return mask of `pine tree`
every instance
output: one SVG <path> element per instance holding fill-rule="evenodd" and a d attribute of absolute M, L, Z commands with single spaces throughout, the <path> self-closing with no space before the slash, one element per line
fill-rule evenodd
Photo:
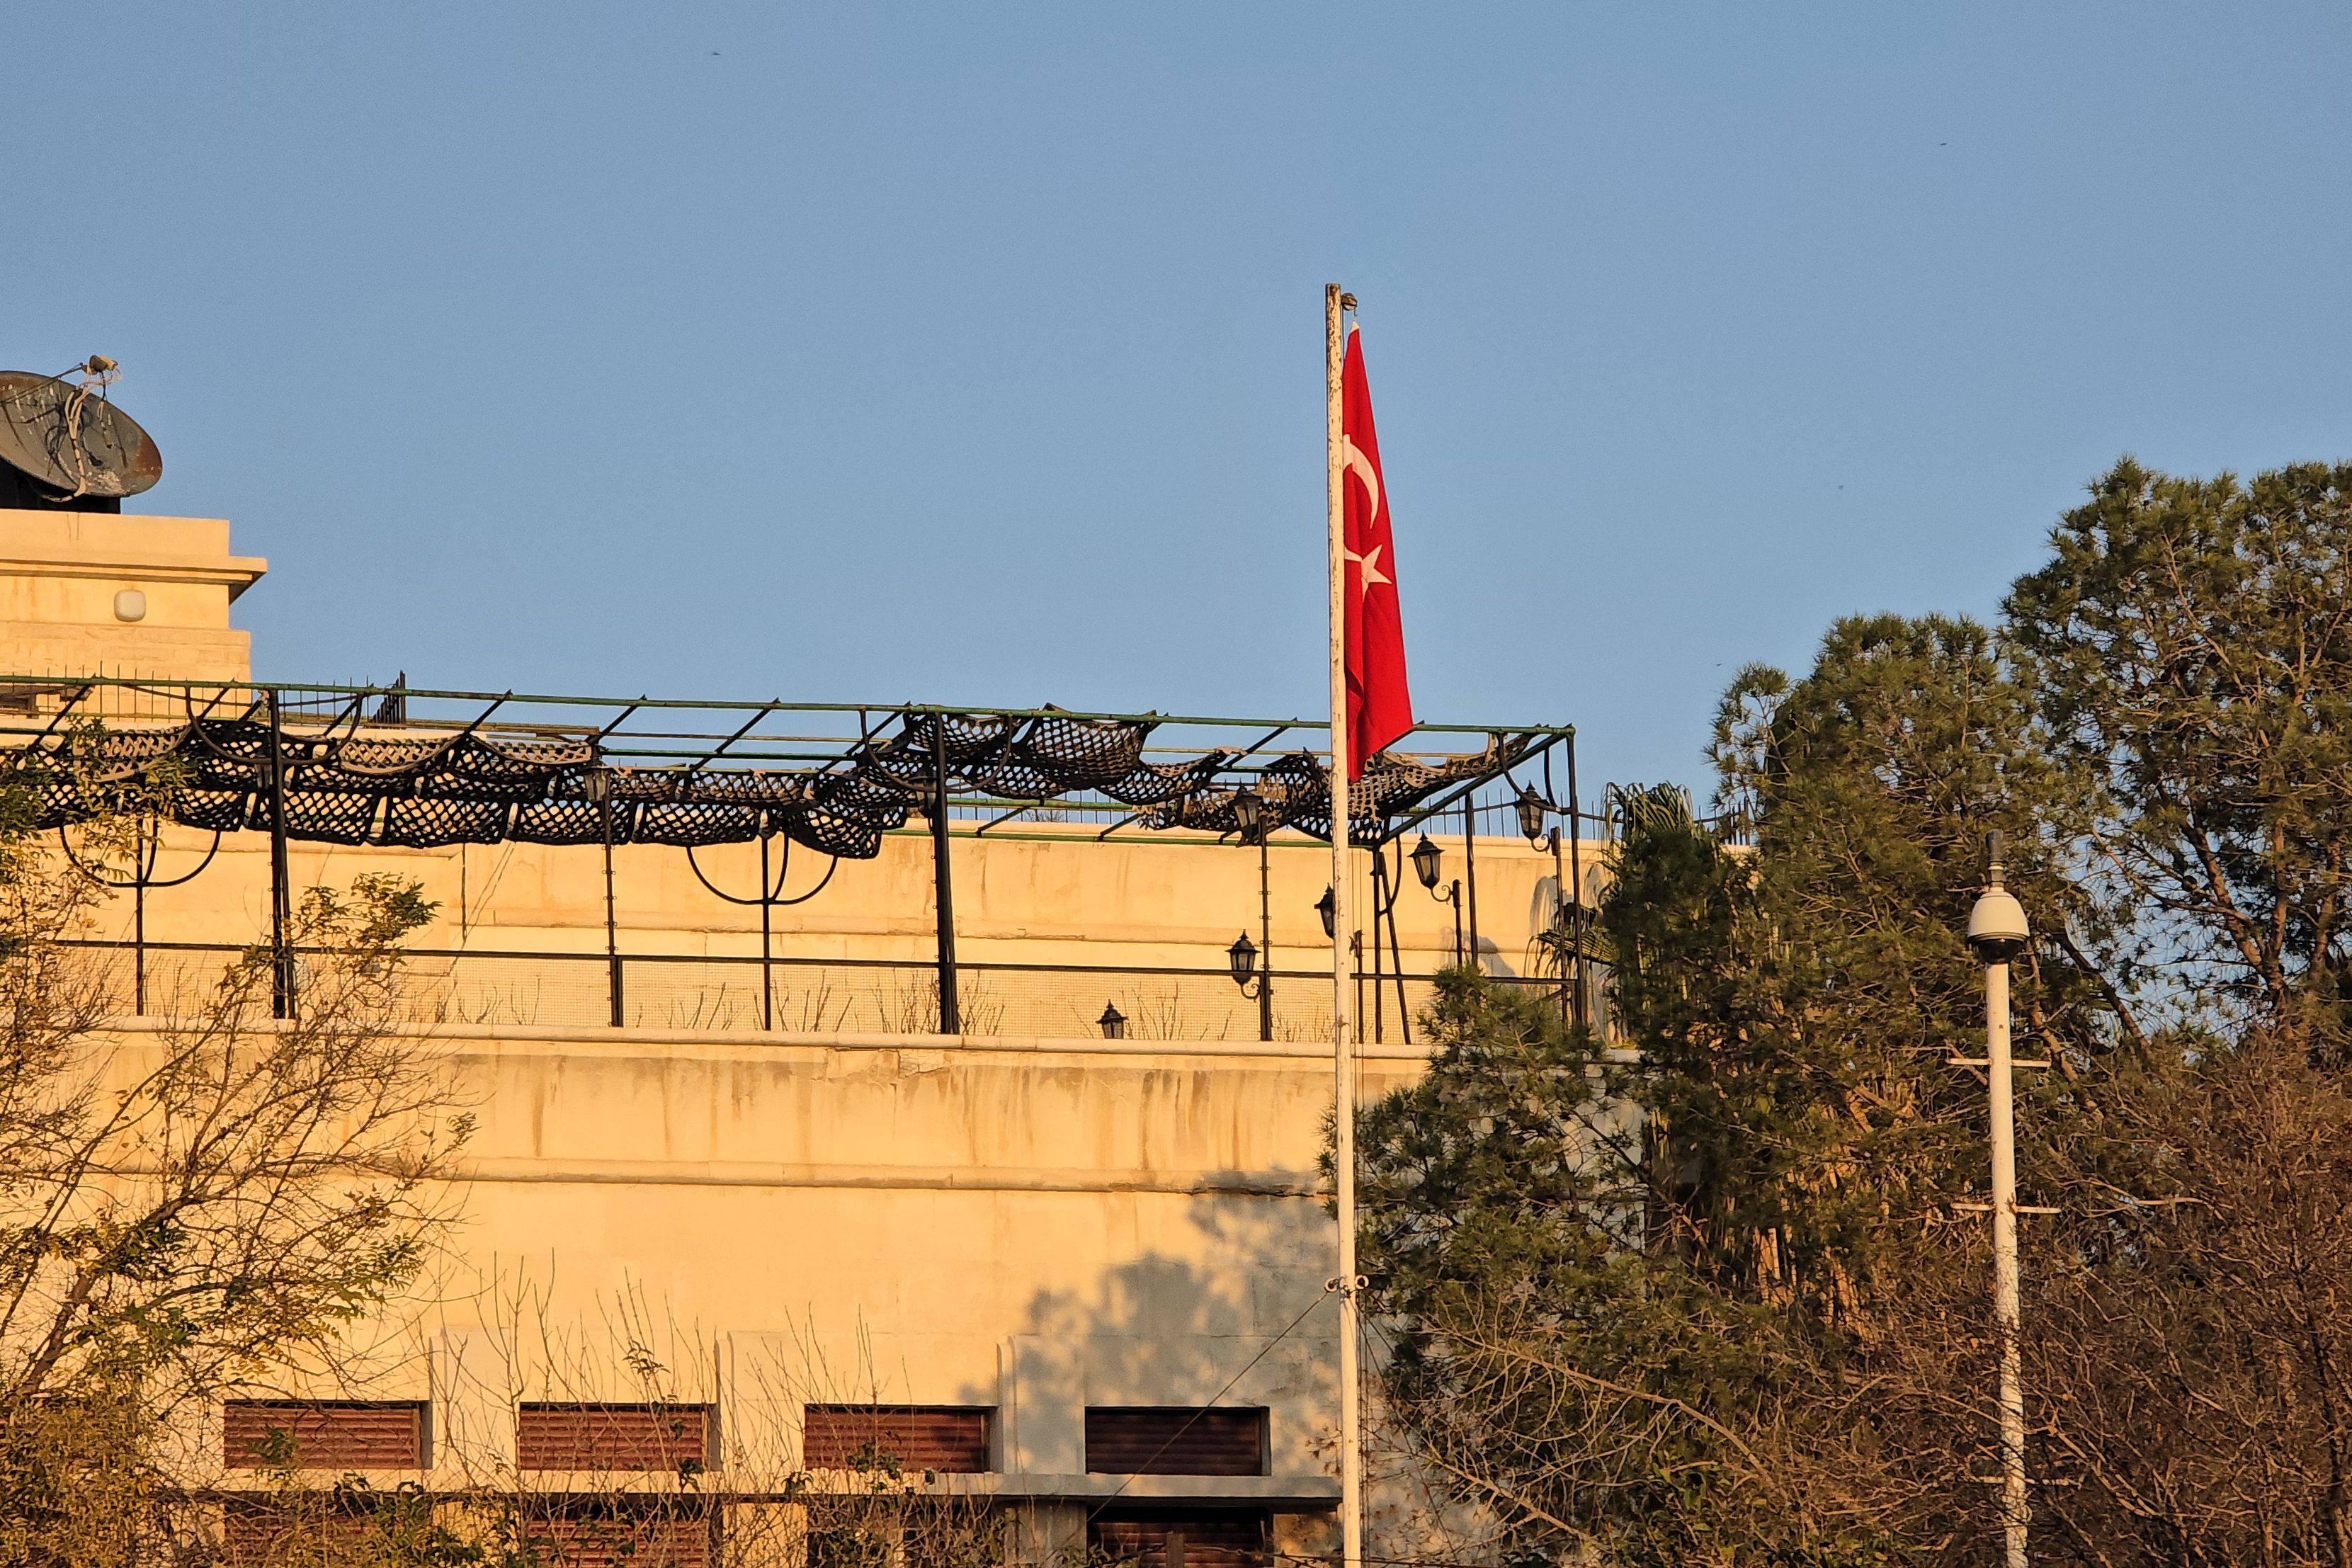
<path fill-rule="evenodd" d="M 1981 1079 L 1954 1061 L 1981 1055 L 1981 971 L 1960 940 L 1989 830 L 2009 838 L 2009 877 L 2037 931 L 2015 979 L 2021 1054 L 2053 1064 L 2020 1087 L 2025 1200 L 2056 1211 L 2027 1227 L 2028 1372 L 2041 1554 L 2088 1563 L 2352 1561 L 2352 1164 L 2344 998 L 2352 851 L 2352 469 L 2303 466 L 2239 481 L 2173 479 L 2125 461 L 2053 531 L 2052 561 L 2017 584 L 1997 628 L 1941 616 L 1843 620 L 1801 678 L 1749 668 L 1726 695 L 1713 750 L 1733 844 L 1656 791 L 1634 796 L 1590 954 L 1611 969 L 1615 1053 L 1454 977 L 1442 995 L 1430 1078 L 1369 1115 L 1366 1255 L 1398 1338 L 1388 1386 L 1408 1433 L 1521 1551 L 1627 1562 L 1862 1563 L 1990 1559 L 1990 1431 Z"/>

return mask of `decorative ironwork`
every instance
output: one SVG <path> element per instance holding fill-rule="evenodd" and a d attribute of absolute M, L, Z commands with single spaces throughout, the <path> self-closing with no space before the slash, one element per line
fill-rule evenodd
<path fill-rule="evenodd" d="M 1273 1037 L 1265 843 L 1280 827 L 1327 837 L 1329 807 L 1322 759 L 1313 751 L 1272 749 L 1314 723 L 1031 710 L 983 711 L 606 700 L 386 689 L 188 684 L 96 679 L 66 683 L 0 675 L 0 780 L 32 794 L 40 826 L 59 831 L 110 811 L 135 816 L 142 840 L 135 1005 L 145 1005 L 144 892 L 152 881 L 153 824 L 171 821 L 220 835 L 247 829 L 269 834 L 274 1015 L 295 1016 L 299 972 L 291 944 L 289 840 L 422 847 L 506 842 L 600 847 L 604 854 L 607 1017 L 615 1028 L 629 1016 L 614 897 L 614 847 L 629 844 L 677 847 L 714 896 L 761 910 L 761 1026 L 774 1026 L 772 909 L 814 897 L 843 858 L 869 859 L 916 813 L 928 817 L 935 882 L 937 1030 L 962 1029 L 947 823 L 955 809 L 997 813 L 977 834 L 1029 814 L 1114 816 L 1103 837 L 1128 826 L 1243 835 L 1259 847 L 1265 973 L 1260 980 L 1260 1036 Z M 1548 757 L 1569 729 L 1489 730 L 1426 726 L 1417 736 L 1479 735 L 1476 753 L 1376 755 L 1351 799 L 1353 840 L 1375 851 L 1376 878 L 1386 878 L 1382 847 L 1458 801 L 1468 822 L 1472 792 L 1534 759 Z M 720 889 L 694 858 L 706 846 L 757 842 L 761 879 L 751 898 Z M 807 893 L 786 899 L 774 839 L 828 856 L 828 869 Z M 1152 745 L 1163 727 L 1189 737 L 1191 745 Z M 1105 1032 L 1126 1022 L 1107 1005 Z"/>
<path fill-rule="evenodd" d="M 1163 724 L 1211 722 L 1044 710 L 994 713 L 923 709 L 860 711 L 859 734 L 819 753 L 791 750 L 812 737 L 761 738 L 763 719 L 812 710 L 761 705 L 740 731 L 688 755 L 663 743 L 711 738 L 610 724 L 563 736 L 493 722 L 501 707 L 560 700 L 497 698 L 468 721 L 410 718 L 441 692 L 351 690 L 327 713 L 309 689 L 188 688 L 94 682 L 80 694 L 115 685 L 142 694 L 156 711 L 61 716 L 16 744 L 9 766 L 38 790 L 43 826 L 62 826 L 132 800 L 169 820 L 209 831 L 272 830 L 274 801 L 289 839 L 422 847 L 512 841 L 554 845 L 650 844 L 689 849 L 779 837 L 835 858 L 867 859 L 943 786 L 950 803 L 1011 806 L 1007 817 L 1063 802 L 1126 813 L 1121 826 L 1234 833 L 1234 795 L 1247 787 L 1261 800 L 1265 826 L 1328 838 L 1329 804 L 1319 754 L 1214 744 L 1172 755 L 1150 744 Z M 1494 779 L 1547 749 L 1567 731 L 1488 732 L 1479 752 L 1433 757 L 1380 753 L 1350 796 L 1356 842 L 1383 841 L 1403 818 L 1450 789 Z M 591 799 L 588 777 L 607 773 L 609 798 Z M 272 775 L 273 744 L 284 778 Z"/>

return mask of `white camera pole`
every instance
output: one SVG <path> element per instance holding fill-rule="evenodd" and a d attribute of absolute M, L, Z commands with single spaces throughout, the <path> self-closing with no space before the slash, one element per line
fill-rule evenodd
<path fill-rule="evenodd" d="M 1994 1312 L 2000 1353 L 1999 1410 L 2003 1467 L 2001 1501 L 2006 1568 L 2026 1568 L 2029 1519 L 2020 1335 L 2021 1317 L 2010 996 L 2010 962 L 2023 947 L 2031 933 L 2022 906 L 2003 886 L 2003 837 L 1996 831 L 1988 836 L 1988 880 L 1969 918 L 1966 939 L 1986 964 L 1986 1066 L 1989 1082 L 1994 1275 Z"/>

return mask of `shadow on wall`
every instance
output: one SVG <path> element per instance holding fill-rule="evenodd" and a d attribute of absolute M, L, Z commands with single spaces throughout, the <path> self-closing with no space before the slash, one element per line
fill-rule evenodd
<path fill-rule="evenodd" d="M 1046 1290 L 1033 1295 L 1013 1337 L 1002 1389 L 968 1388 L 971 1401 L 1001 1405 L 1005 1468 L 1035 1475 L 1085 1472 L 1084 1411 L 1090 1405 L 1228 1405 L 1269 1408 L 1268 1470 L 1282 1477 L 1333 1474 L 1336 1308 L 1325 1283 L 1334 1271 L 1329 1222 L 1319 1202 L 1304 1198 L 1203 1193 L 1190 1199 L 1186 1217 L 1202 1242 L 1192 1258 L 1150 1249 L 1105 1272 L 1089 1292 Z"/>
<path fill-rule="evenodd" d="M 1140 1193 L 1105 1195 L 1098 1210 L 1104 1250 L 1129 1255 L 1078 1286 L 1033 1291 L 1003 1331 L 994 1366 L 973 1366 L 958 1382 L 920 1384 L 895 1363 L 894 1331 L 869 1333 L 866 1312 L 853 1340 L 842 1341 L 786 1319 L 724 1334 L 670 1319 L 666 1305 L 627 1290 L 582 1322 L 552 1321 L 545 1282 L 509 1279 L 472 1329 L 444 1329 L 436 1384 L 448 1424 L 442 1461 L 478 1485 L 529 1493 L 534 1481 L 516 1468 L 514 1413 L 526 1400 L 650 1401 L 666 1405 L 716 1405 L 712 1450 L 735 1478 L 783 1483 L 804 1468 L 800 1416 L 806 1403 L 950 1402 L 997 1410 L 996 1467 L 1019 1476 L 1076 1476 L 1087 1472 L 1086 1413 L 1089 1406 L 1215 1406 L 1267 1411 L 1265 1472 L 1303 1483 L 1337 1476 L 1337 1322 L 1330 1218 L 1319 1199 L 1246 1193 L 1247 1173 L 1226 1171 L 1189 1196 Z M 1483 1531 L 1458 1518 L 1386 1436 L 1373 1401 L 1367 1405 L 1368 1542 L 1379 1556 L 1468 1562 Z M 1085 1551 L 1087 1523 L 1165 1510 L 1164 1492 L 1191 1489 L 1177 1476 L 1092 1506 L 1046 1509 L 1024 1527 L 1040 1560 Z M 1314 1555 L 1332 1546 L 1328 1513 L 1278 1516 L 1270 1542 L 1278 1553 Z M 1375 1330 L 1365 1340 L 1368 1369 L 1382 1342 Z"/>
<path fill-rule="evenodd" d="M 1040 1291 L 1029 1302 L 1000 1391 L 970 1385 L 962 1397 L 1002 1406 L 1003 1467 L 1034 1474 L 1076 1474 L 1086 1470 L 1084 1412 L 1103 1405 L 1214 1405 L 1268 1410 L 1266 1471 L 1276 1478 L 1337 1478 L 1338 1300 L 1327 1286 L 1335 1270 L 1331 1221 L 1321 1200 L 1205 1194 L 1192 1198 L 1185 1217 L 1205 1248 L 1192 1259 L 1150 1250 L 1104 1272 L 1089 1292 Z M 1493 1521 L 1444 1496 L 1382 1417 L 1375 1369 L 1386 1341 L 1374 1324 L 1363 1339 L 1367 1552 L 1389 1558 L 1473 1563 L 1494 1537 Z M 1336 1551 L 1336 1529 L 1329 1514 L 1277 1518 L 1272 1543 L 1280 1561 Z M 1116 1500 L 1089 1511 L 1118 1512 Z"/>

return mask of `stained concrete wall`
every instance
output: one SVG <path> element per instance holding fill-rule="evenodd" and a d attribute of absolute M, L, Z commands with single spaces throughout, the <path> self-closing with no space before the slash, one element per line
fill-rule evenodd
<path fill-rule="evenodd" d="M 692 1033 L 440 1029 L 424 1040 L 479 1122 L 449 1194 L 459 1215 L 450 1256 L 397 1322 L 368 1330 L 381 1373 L 349 1394 L 434 1399 L 446 1478 L 505 1450 L 514 1398 L 642 1398 L 623 1352 L 633 1337 L 651 1345 L 678 1397 L 718 1403 L 730 1470 L 747 1479 L 795 1468 L 803 1401 L 980 1404 L 999 1410 L 997 1475 L 967 1485 L 1004 1497 L 1105 1497 L 1119 1483 L 1084 1476 L 1083 1412 L 1089 1404 L 1261 1404 L 1270 1408 L 1271 1475 L 1256 1479 L 1147 1478 L 1122 1495 L 1215 1498 L 1312 1509 L 1329 1500 L 1334 1238 L 1315 1172 L 1331 1088 L 1329 1057 L 1311 1045 L 1173 1046 L 1137 1041 L 771 1037 L 735 1044 Z M 1418 1056 L 1391 1047 L 1366 1051 L 1367 1095 L 1406 1080 Z M 124 1031 L 122 1071 L 134 1070 L 153 1035 Z"/>

